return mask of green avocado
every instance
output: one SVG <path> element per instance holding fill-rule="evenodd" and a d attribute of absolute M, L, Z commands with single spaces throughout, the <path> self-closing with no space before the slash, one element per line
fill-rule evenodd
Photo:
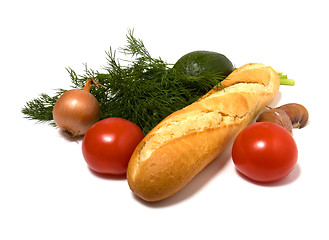
<path fill-rule="evenodd" d="M 234 69 L 232 62 L 224 55 L 216 52 L 208 51 L 193 51 L 183 56 L 174 64 L 173 68 L 180 72 L 189 76 L 197 76 L 204 75 L 210 73 L 218 73 L 219 76 L 225 77 L 231 73 Z"/>

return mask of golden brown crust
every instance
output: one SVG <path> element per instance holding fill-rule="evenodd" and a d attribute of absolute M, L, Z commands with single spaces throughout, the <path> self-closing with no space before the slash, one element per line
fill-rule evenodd
<path fill-rule="evenodd" d="M 135 150 L 128 165 L 127 174 L 128 184 L 134 193 L 146 201 L 156 201 L 167 198 L 185 186 L 191 179 L 220 154 L 242 129 L 250 123 L 273 98 L 279 90 L 279 77 L 273 69 L 262 64 L 246 64 L 233 72 L 218 86 L 194 103 L 170 115 L 155 127 L 142 141 Z"/>

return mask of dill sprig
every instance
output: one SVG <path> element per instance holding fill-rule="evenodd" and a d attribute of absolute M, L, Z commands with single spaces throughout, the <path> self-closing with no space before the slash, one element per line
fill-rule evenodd
<path fill-rule="evenodd" d="M 127 45 L 114 52 L 111 47 L 106 53 L 107 66 L 103 67 L 103 72 L 101 72 L 90 69 L 85 65 L 84 74 L 79 75 L 71 68 L 66 68 L 71 78 L 72 88 L 82 88 L 89 77 L 94 77 L 103 87 L 98 87 L 93 86 L 90 91 L 100 103 L 101 111 L 101 119 L 112 117 L 120 117 L 131 121 L 138 125 L 142 130 L 146 134 L 162 120 L 172 113 L 192 103 L 205 94 L 212 88 L 225 78 L 214 73 L 208 73 L 201 76 L 190 76 L 183 74 L 172 67 L 173 64 L 169 64 L 160 58 L 153 58 L 150 54 L 141 40 L 134 37 L 133 30 L 129 30 L 127 36 Z M 53 123 L 52 113 L 52 109 L 56 101 L 65 90 L 63 89 L 58 89 L 55 95 L 51 97 L 46 94 L 41 94 L 39 98 L 33 99 L 27 103 L 22 110 L 27 118 L 45 122 Z M 117 52 L 125 56 L 125 58 L 117 58 Z"/>

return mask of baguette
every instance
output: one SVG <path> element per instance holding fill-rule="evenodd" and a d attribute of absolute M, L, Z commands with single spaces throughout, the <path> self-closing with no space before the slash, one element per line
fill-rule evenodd
<path fill-rule="evenodd" d="M 212 161 L 232 142 L 239 132 L 249 124 L 272 100 L 279 90 L 280 84 L 279 76 L 271 67 L 258 63 L 249 63 L 235 70 L 223 81 L 194 103 L 168 116 L 146 135 L 137 147 L 131 157 L 127 171 L 127 178 L 130 189 L 139 197 L 150 202 L 164 199 L 172 195 L 184 187 L 195 176 Z"/>

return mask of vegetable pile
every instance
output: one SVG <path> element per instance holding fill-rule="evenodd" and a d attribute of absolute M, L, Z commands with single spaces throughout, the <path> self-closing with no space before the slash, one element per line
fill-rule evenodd
<path fill-rule="evenodd" d="M 111 49 L 106 52 L 107 65 L 103 68 L 103 72 L 98 71 L 85 67 L 84 74 L 78 75 L 72 68 L 66 68 L 71 78 L 71 87 L 75 89 L 82 89 L 90 77 L 98 82 L 100 86 L 93 85 L 89 92 L 98 100 L 100 107 L 100 120 L 111 117 L 118 117 L 126 119 L 134 123 L 140 127 L 145 135 L 168 115 L 192 103 L 205 94 L 212 88 L 222 81 L 228 74 L 234 70 L 233 63 L 223 55 L 218 53 L 203 51 L 196 51 L 185 55 L 174 64 L 170 64 L 159 58 L 153 58 L 148 51 L 141 40 L 134 37 L 133 30 L 129 30 L 127 36 L 127 46 L 118 49 L 118 53 L 123 54 L 127 59 L 120 59 L 116 57 L 117 52 Z M 43 93 L 38 97 L 33 99 L 25 104 L 22 111 L 26 118 L 43 122 L 48 122 L 55 127 L 53 116 L 53 108 L 56 102 L 63 93 L 68 91 L 62 88 L 58 88 L 53 96 Z M 294 82 L 289 80 L 286 75 L 279 73 L 282 84 L 294 85 Z"/>
<path fill-rule="evenodd" d="M 78 75 L 72 68 L 67 68 L 71 81 L 71 90 L 58 88 L 53 97 L 43 93 L 38 97 L 26 103 L 22 110 L 26 118 L 48 123 L 59 128 L 71 137 L 84 136 L 82 146 L 83 155 L 88 166 L 96 172 L 108 174 L 125 174 L 129 160 L 133 151 L 146 134 L 168 115 L 194 102 L 205 94 L 215 86 L 220 87 L 220 82 L 226 78 L 234 69 L 232 62 L 222 54 L 206 51 L 194 51 L 183 56 L 174 64 L 170 64 L 159 58 L 153 58 L 147 50 L 142 41 L 134 37 L 133 31 L 129 30 L 127 36 L 127 46 L 118 49 L 118 53 L 123 55 L 128 59 L 116 58 L 117 52 L 110 49 L 106 54 L 107 63 L 102 72 L 85 67 L 84 74 Z M 257 119 L 257 125 L 251 125 L 241 132 L 233 145 L 232 156 L 238 170 L 247 176 L 257 181 L 268 181 L 280 179 L 288 174 L 296 164 L 297 158 L 297 147 L 291 135 L 293 128 L 301 128 L 307 123 L 308 115 L 306 108 L 298 104 L 288 104 L 277 108 L 265 110 Z M 288 78 L 282 72 L 278 72 L 281 85 L 294 85 L 294 80 Z M 276 150 L 278 143 L 282 148 L 286 147 L 284 152 Z M 256 140 L 263 143 L 254 145 Z M 280 170 L 280 165 L 286 169 Z M 252 148 L 259 145 L 258 149 Z"/>

